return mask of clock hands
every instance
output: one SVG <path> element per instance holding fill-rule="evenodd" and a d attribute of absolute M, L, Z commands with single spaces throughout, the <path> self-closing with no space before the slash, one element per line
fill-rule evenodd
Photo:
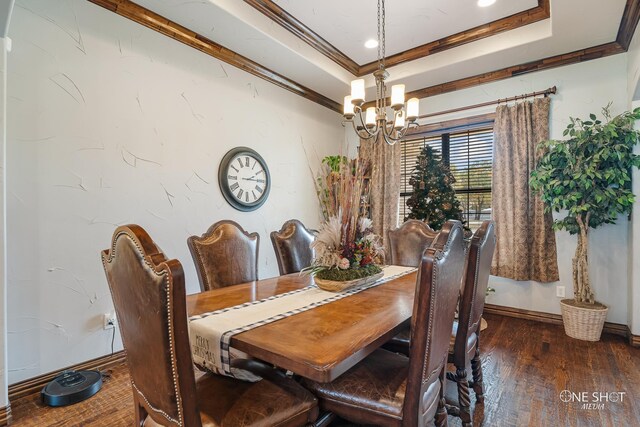
<path fill-rule="evenodd" d="M 266 181 L 263 179 L 256 178 L 257 173 L 251 177 L 248 178 L 242 177 L 242 180 L 252 181 L 260 183 L 264 183 Z"/>

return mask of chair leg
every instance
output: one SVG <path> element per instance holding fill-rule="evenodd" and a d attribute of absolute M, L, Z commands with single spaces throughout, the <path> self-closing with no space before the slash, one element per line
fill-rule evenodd
<path fill-rule="evenodd" d="M 435 418 L 435 423 L 436 427 L 448 427 L 448 415 L 445 404 L 445 399 L 441 398 L 438 402 L 438 407 Z"/>
<path fill-rule="evenodd" d="M 140 404 L 137 396 L 134 391 L 134 422 L 136 427 L 142 427 L 148 415 L 146 411 Z"/>
<path fill-rule="evenodd" d="M 473 383 L 472 387 L 476 395 L 476 401 L 479 403 L 484 403 L 483 377 L 481 360 L 480 355 L 479 346 L 478 346 L 475 353 L 474 357 L 471 361 Z"/>
<path fill-rule="evenodd" d="M 437 411 L 435 417 L 435 423 L 436 427 L 448 427 L 448 417 L 444 395 L 445 391 L 445 385 L 446 381 L 445 379 L 446 367 L 446 363 L 445 363 L 441 372 L 439 380 L 441 385 L 438 398 L 438 406 Z"/>
<path fill-rule="evenodd" d="M 472 425 L 470 405 L 470 401 L 469 386 L 467 378 L 467 373 L 465 368 L 461 368 L 457 367 L 456 372 L 456 379 L 458 394 L 458 399 L 460 415 L 462 422 L 463 427 L 471 427 Z"/>

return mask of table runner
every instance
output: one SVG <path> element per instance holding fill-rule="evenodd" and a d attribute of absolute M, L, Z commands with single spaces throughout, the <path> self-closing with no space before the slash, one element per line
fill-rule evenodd
<path fill-rule="evenodd" d="M 264 325 L 355 294 L 416 271 L 414 267 L 392 266 L 385 266 L 383 270 L 383 277 L 373 283 L 336 293 L 322 290 L 314 285 L 286 293 L 272 296 L 268 298 L 189 317 L 189 334 L 193 360 L 196 365 L 218 374 L 229 376 L 248 381 L 256 381 L 260 378 L 247 371 L 229 367 L 233 358 L 247 358 L 246 354 L 238 350 L 231 348 L 229 344 L 233 335 Z"/>

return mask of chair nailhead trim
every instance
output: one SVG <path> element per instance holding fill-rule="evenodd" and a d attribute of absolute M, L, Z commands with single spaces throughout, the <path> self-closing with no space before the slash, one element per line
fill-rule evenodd
<path fill-rule="evenodd" d="M 106 273 L 106 264 L 112 262 L 115 257 L 116 242 L 122 235 L 126 236 L 131 240 L 141 256 L 145 264 L 155 273 L 159 276 L 164 276 L 165 285 L 167 300 L 168 331 L 170 339 L 170 348 L 171 364 L 173 385 L 177 400 L 178 414 L 178 420 L 175 420 L 163 411 L 156 408 L 151 405 L 145 395 L 140 391 L 132 380 L 131 383 L 135 390 L 143 399 L 148 407 L 154 411 L 161 414 L 170 421 L 179 425 L 177 426 L 183 426 L 183 412 L 182 401 L 177 382 L 177 377 L 175 357 L 175 347 L 171 313 L 171 294 L 172 284 L 166 271 L 161 274 L 157 274 L 156 266 L 150 263 L 144 253 L 136 238 L 123 230 L 113 238 L 111 250 L 106 260 L 102 255 L 103 267 Z M 112 288 L 109 286 L 110 292 Z"/>
<path fill-rule="evenodd" d="M 176 420 L 170 416 L 165 412 L 161 410 L 156 408 L 152 405 L 150 403 L 146 397 L 137 387 L 133 381 L 132 379 L 131 381 L 132 387 L 134 388 L 137 393 L 145 402 L 147 407 L 149 408 L 155 412 L 160 414 L 165 417 L 168 421 L 175 423 L 181 426 L 182 424 L 180 421 Z"/>

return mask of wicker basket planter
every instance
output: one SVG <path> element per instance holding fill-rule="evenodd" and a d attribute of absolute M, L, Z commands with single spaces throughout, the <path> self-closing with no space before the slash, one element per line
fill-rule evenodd
<path fill-rule="evenodd" d="M 560 302 L 563 321 L 565 332 L 570 337 L 586 341 L 599 341 L 607 314 L 609 308 L 599 303 L 595 303 L 592 307 L 584 307 L 587 305 L 577 303 L 572 299 L 565 299 Z"/>
<path fill-rule="evenodd" d="M 332 292 L 340 292 L 354 287 L 367 285 L 376 281 L 382 277 L 384 273 L 380 272 L 373 275 L 353 280 L 347 281 L 338 281 L 326 280 L 315 277 L 314 280 L 317 286 L 321 289 Z"/>

